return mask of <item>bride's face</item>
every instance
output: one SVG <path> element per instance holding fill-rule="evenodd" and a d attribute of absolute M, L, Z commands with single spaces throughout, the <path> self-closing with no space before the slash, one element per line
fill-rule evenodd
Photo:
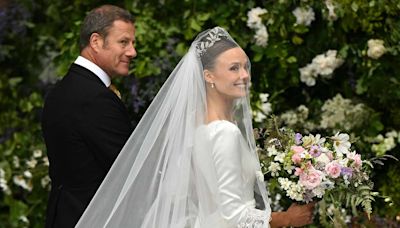
<path fill-rule="evenodd" d="M 244 51 L 239 47 L 235 47 L 237 48 L 232 48 L 222 53 L 216 58 L 214 68 L 210 72 L 209 78 L 212 83 L 214 83 L 214 89 L 220 94 L 233 99 L 245 96 L 246 94 L 247 88 L 249 81 L 249 65 L 248 58 Z"/>

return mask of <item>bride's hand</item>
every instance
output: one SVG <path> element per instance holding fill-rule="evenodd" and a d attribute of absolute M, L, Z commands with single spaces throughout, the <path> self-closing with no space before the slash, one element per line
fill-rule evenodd
<path fill-rule="evenodd" d="M 294 203 L 290 206 L 286 212 L 287 218 L 289 221 L 289 226 L 298 227 L 308 225 L 306 224 L 311 224 L 313 220 L 313 212 L 315 205 L 315 201 L 304 205 L 301 205 Z"/>

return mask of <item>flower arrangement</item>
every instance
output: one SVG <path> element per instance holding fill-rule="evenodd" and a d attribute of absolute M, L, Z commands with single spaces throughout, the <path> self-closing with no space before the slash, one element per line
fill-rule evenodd
<path fill-rule="evenodd" d="M 264 175 L 269 178 L 268 182 L 275 183 L 282 194 L 287 196 L 292 201 L 303 203 L 307 203 L 313 201 L 323 201 L 324 205 L 334 205 L 335 208 L 342 209 L 350 209 L 355 217 L 358 213 L 358 208 L 362 207 L 363 210 L 369 217 L 372 212 L 372 203 L 379 194 L 373 191 L 373 183 L 370 178 L 370 176 L 373 166 L 371 161 L 362 159 L 362 156 L 353 149 L 347 133 L 338 133 L 332 136 L 327 137 L 323 137 L 319 134 L 309 134 L 304 136 L 289 129 L 279 128 L 275 125 L 274 129 L 261 130 L 257 128 L 256 133 L 257 144 Z"/>

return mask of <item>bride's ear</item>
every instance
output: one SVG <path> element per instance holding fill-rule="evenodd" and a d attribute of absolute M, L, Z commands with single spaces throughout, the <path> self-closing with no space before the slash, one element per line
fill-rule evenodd
<path fill-rule="evenodd" d="M 203 75 L 204 73 L 204 78 L 206 82 L 212 84 L 210 83 L 214 83 L 213 80 L 214 80 L 214 76 L 212 72 L 209 70 L 206 69 L 202 72 L 204 72 Z"/>

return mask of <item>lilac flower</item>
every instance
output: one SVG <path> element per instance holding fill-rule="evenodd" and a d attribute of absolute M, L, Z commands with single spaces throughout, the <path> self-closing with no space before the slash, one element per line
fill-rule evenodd
<path fill-rule="evenodd" d="M 341 174 L 344 176 L 352 177 L 353 170 L 351 169 L 353 168 L 345 167 L 341 167 Z"/>
<path fill-rule="evenodd" d="M 302 143 L 301 138 L 302 140 L 302 135 L 300 133 L 296 133 L 295 136 L 295 144 L 298 145 Z"/>
<path fill-rule="evenodd" d="M 309 154 L 314 157 L 317 157 L 321 155 L 321 150 L 319 146 L 314 145 L 312 146 L 311 147 L 309 151 Z"/>

